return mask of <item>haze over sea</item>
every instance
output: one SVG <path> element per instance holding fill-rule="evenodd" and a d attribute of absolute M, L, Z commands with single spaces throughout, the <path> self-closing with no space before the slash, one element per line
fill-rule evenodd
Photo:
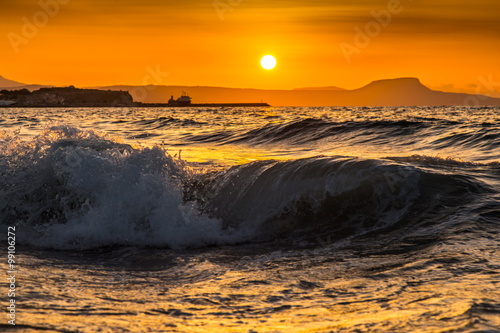
<path fill-rule="evenodd" d="M 500 332 L 500 108 L 480 107 L 338 108 L 136 108 L 0 109 L 0 215 L 2 247 L 6 244 L 7 227 L 16 226 L 17 258 L 17 326 L 1 323 L 0 329 L 16 332 L 453 332 Z M 7 290 L 7 281 L 0 281 L 2 290 Z"/>

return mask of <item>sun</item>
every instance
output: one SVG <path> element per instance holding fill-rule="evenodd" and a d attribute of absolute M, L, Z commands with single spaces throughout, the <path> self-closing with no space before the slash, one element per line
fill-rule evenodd
<path fill-rule="evenodd" d="M 277 63 L 275 58 L 271 55 L 265 55 L 261 60 L 261 64 L 264 69 L 269 70 L 273 69 L 276 65 Z"/>

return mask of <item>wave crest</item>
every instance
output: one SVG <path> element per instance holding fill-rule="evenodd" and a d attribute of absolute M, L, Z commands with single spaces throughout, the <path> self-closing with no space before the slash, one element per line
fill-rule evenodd
<path fill-rule="evenodd" d="M 160 147 L 147 148 L 131 146 L 107 135 L 66 126 L 54 126 L 30 141 L 23 141 L 14 134 L 2 134 L 0 161 L 0 217 L 3 224 L 19 226 L 19 239 L 30 245 L 61 249 L 90 248 L 114 245 L 177 247 L 200 246 L 269 240 L 279 236 L 302 237 L 306 235 L 327 234 L 337 239 L 390 229 L 402 230 L 409 225 L 419 226 L 423 213 L 438 216 L 444 209 L 449 213 L 461 205 L 470 203 L 473 195 L 487 191 L 480 183 L 468 177 L 432 171 L 413 165 L 414 159 L 373 160 L 341 157 L 319 157 L 287 161 L 261 161 L 233 167 L 222 172 L 208 173 L 195 173 L 185 161 L 173 157 Z"/>

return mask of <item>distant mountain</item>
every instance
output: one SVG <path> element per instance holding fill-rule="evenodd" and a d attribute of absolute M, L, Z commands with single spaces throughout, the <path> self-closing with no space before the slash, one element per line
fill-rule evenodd
<path fill-rule="evenodd" d="M 382 80 L 375 81 L 359 89 L 349 91 L 349 96 L 339 96 L 339 102 L 354 106 L 354 99 L 363 105 L 384 106 L 451 106 L 468 105 L 472 106 L 479 105 L 489 105 L 496 106 L 500 105 L 500 99 L 481 95 L 475 95 L 460 93 L 451 93 L 432 90 L 423 85 L 418 78 L 400 78 L 396 79 Z"/>
<path fill-rule="evenodd" d="M 13 90 L 26 89 L 30 91 L 34 91 L 45 87 L 54 87 L 52 86 L 43 85 L 35 84 L 28 84 L 22 83 L 4 78 L 4 77 L 0 76 L 0 89 Z"/>
<path fill-rule="evenodd" d="M 35 85 L 27 85 L 12 87 L 5 87 L 0 89 L 13 90 L 15 90 L 26 89 L 32 92 L 41 88 L 50 88 L 55 86 L 42 85 L 38 85 L 34 84 Z"/>
<path fill-rule="evenodd" d="M 262 101 L 274 106 L 430 106 L 487 105 L 500 106 L 500 98 L 493 98 L 481 95 L 474 95 L 459 93 L 450 93 L 432 90 L 423 85 L 417 78 L 400 78 L 375 81 L 361 88 L 352 90 L 310 90 L 306 89 L 292 90 L 277 90 L 243 89 L 230 88 L 190 86 L 119 86 L 103 87 L 99 89 L 122 90 L 128 90 L 136 101 L 146 103 L 166 103 L 171 96 L 178 97 L 185 91 L 193 98 L 193 103 L 253 103 Z"/>
<path fill-rule="evenodd" d="M 317 91 L 330 90 L 343 91 L 347 89 L 337 87 L 335 86 L 329 86 L 325 87 L 310 87 L 296 88 L 292 90 L 298 91 L 296 90 Z"/>
<path fill-rule="evenodd" d="M 327 87 L 313 87 L 299 88 L 292 90 L 277 90 L 247 89 L 199 86 L 134 86 L 122 85 L 96 88 L 103 90 L 124 90 L 129 92 L 136 102 L 151 103 L 167 103 L 171 96 L 178 97 L 185 91 L 192 97 L 194 103 L 255 103 L 264 102 L 274 106 L 426 106 L 488 105 L 500 106 L 500 99 L 481 95 L 475 95 L 463 93 L 454 93 L 432 90 L 422 84 L 419 79 L 410 77 L 375 81 L 359 89 L 349 90 L 331 86 Z M 31 91 L 50 86 L 34 85 L 27 85 L 0 77 L 0 89 L 16 90 L 25 88 Z"/>
<path fill-rule="evenodd" d="M 10 80 L 7 79 L 1 76 L 0 77 L 0 88 L 12 88 L 22 86 L 26 86 L 26 84 Z"/>

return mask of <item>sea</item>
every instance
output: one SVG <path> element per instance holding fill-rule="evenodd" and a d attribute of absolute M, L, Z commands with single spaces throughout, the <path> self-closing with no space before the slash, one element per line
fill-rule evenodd
<path fill-rule="evenodd" d="M 0 264 L 6 278 L 0 279 L 1 331 L 6 332 L 405 332 L 500 332 L 500 107 L 302 107 L 214 108 L 0 108 Z M 9 305 L 15 301 L 13 326 Z"/>

